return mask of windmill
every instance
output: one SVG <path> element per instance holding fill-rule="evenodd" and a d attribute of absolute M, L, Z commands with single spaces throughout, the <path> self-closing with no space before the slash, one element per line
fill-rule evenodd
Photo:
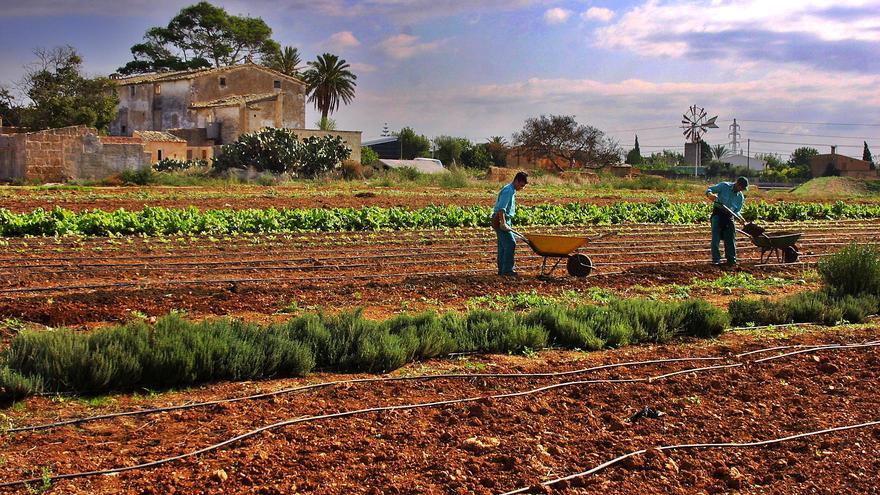
<path fill-rule="evenodd" d="M 707 118 L 707 113 L 704 108 L 693 105 L 682 115 L 681 128 L 684 130 L 683 135 L 689 142 L 696 145 L 695 176 L 697 176 L 701 160 L 701 145 L 702 137 L 709 129 L 718 128 L 716 123 L 717 116 L 709 118 Z"/>

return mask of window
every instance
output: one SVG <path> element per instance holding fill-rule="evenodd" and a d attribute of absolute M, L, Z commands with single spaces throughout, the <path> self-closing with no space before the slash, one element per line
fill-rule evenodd
<path fill-rule="evenodd" d="M 161 93 L 161 85 L 157 84 L 155 85 L 154 86 L 154 94 L 156 95 L 160 95 Z"/>
<path fill-rule="evenodd" d="M 161 161 L 163 157 L 162 150 L 160 149 L 157 150 L 157 155 L 158 161 Z"/>
<path fill-rule="evenodd" d="M 136 88 L 134 85 L 130 85 L 132 86 L 129 86 L 130 93 L 130 97 L 133 98 L 136 96 Z"/>
<path fill-rule="evenodd" d="M 219 85 L 221 88 L 225 88 L 226 86 L 226 78 L 224 77 L 220 77 L 219 80 Z"/>
<path fill-rule="evenodd" d="M 122 125 L 121 128 L 121 134 L 124 135 L 125 135 L 127 131 L 127 127 L 126 125 Z"/>
<path fill-rule="evenodd" d="M 274 83 L 274 88 L 277 89 L 281 89 L 281 81 L 279 80 L 275 80 Z"/>
<path fill-rule="evenodd" d="M 202 159 L 206 160 L 208 158 L 207 154 L 207 150 L 203 150 L 202 149 L 201 154 Z"/>
<path fill-rule="evenodd" d="M 187 152 L 187 160 L 190 160 L 190 162 L 193 158 L 193 151 L 192 149 L 188 149 Z"/>

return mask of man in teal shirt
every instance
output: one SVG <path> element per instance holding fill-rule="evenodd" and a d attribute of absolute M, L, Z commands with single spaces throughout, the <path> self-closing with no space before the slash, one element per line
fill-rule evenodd
<path fill-rule="evenodd" d="M 721 259 L 719 247 L 720 241 L 724 239 L 726 261 L 729 266 L 737 265 L 736 250 L 736 229 L 734 223 L 733 215 L 721 206 L 725 206 L 734 213 L 739 214 L 744 204 L 744 196 L 743 191 L 747 190 L 749 185 L 747 177 L 740 177 L 734 182 L 721 182 L 707 189 L 706 196 L 713 201 L 713 211 L 711 217 L 712 236 L 711 247 L 712 260 L 714 264 L 719 265 Z"/>
<path fill-rule="evenodd" d="M 497 263 L 499 276 L 517 276 L 514 267 L 514 254 L 516 242 L 512 229 L 511 221 L 515 214 L 516 207 L 515 202 L 515 193 L 527 185 L 528 175 L 524 172 L 518 172 L 512 182 L 504 186 L 499 193 L 493 211 L 492 225 L 497 237 Z"/>

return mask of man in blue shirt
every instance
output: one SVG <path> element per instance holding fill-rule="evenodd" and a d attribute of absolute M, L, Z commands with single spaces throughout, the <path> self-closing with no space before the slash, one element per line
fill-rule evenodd
<path fill-rule="evenodd" d="M 729 266 L 737 265 L 736 250 L 736 230 L 731 213 L 725 210 L 721 205 L 725 206 L 734 213 L 739 214 L 744 204 L 744 196 L 743 191 L 747 190 L 749 185 L 747 177 L 739 177 L 734 183 L 728 182 L 721 182 L 707 189 L 706 196 L 713 201 L 713 211 L 711 217 L 712 236 L 711 247 L 712 260 L 714 264 L 719 265 L 721 260 L 719 247 L 720 239 L 724 239 L 726 261 Z"/>
<path fill-rule="evenodd" d="M 515 215 L 515 193 L 524 188 L 529 178 L 525 172 L 518 172 L 512 182 L 504 186 L 499 193 L 493 211 L 492 224 L 497 236 L 497 263 L 499 276 L 517 276 L 514 267 L 514 254 L 516 242 L 512 230 L 511 220 Z"/>

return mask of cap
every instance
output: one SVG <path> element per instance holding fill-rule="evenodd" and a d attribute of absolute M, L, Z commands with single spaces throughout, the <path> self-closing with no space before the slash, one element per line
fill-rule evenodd
<path fill-rule="evenodd" d="M 743 185 L 743 189 L 748 190 L 749 185 L 749 181 L 747 177 L 743 176 L 741 176 L 735 181 Z"/>

